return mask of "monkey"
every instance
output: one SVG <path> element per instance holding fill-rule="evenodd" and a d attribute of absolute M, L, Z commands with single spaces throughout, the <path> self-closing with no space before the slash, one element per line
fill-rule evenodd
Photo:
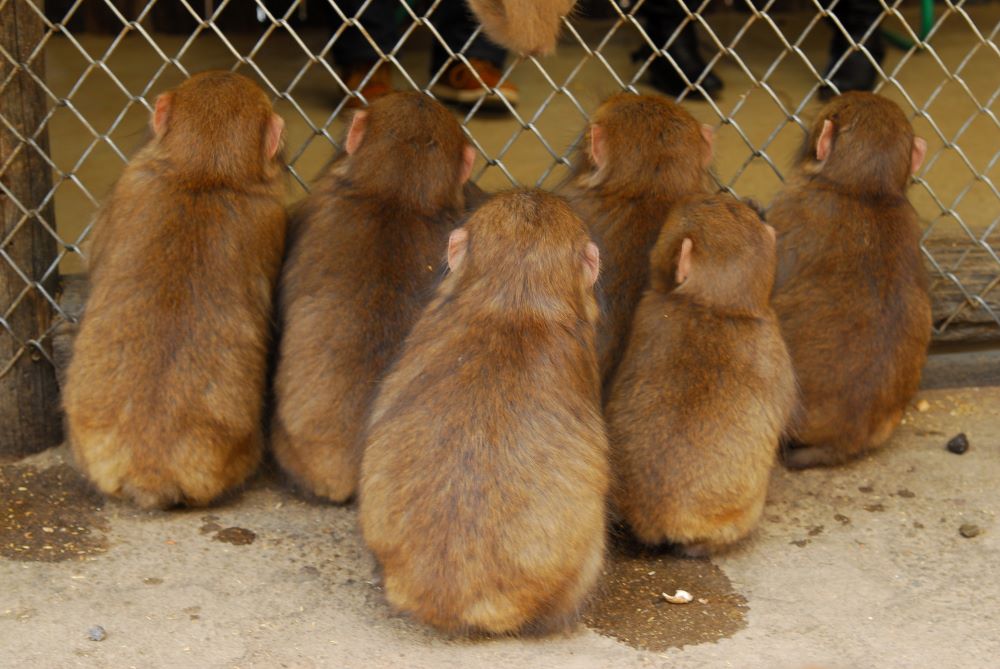
<path fill-rule="evenodd" d="M 599 270 L 599 253 L 582 224 L 562 198 L 538 190 L 517 190 L 493 196 L 449 237 L 447 255 L 450 271 L 408 337 L 400 357 L 382 385 L 369 420 L 359 491 L 359 519 L 363 537 L 381 565 L 386 594 L 391 606 L 445 632 L 542 633 L 568 626 L 602 569 L 605 546 L 605 500 L 609 482 L 607 443 L 601 411 L 594 328 L 598 313 L 592 287 Z"/>
<path fill-rule="evenodd" d="M 612 466 L 614 507 L 628 523 L 636 537 L 647 544 L 673 543 L 688 555 L 703 555 L 723 550 L 748 535 L 759 521 L 781 438 L 797 399 L 794 372 L 770 299 L 776 260 L 774 229 L 763 223 L 753 208 L 725 194 L 696 197 L 677 205 L 650 254 L 650 286 L 639 302 L 624 356 L 611 386 L 606 409 Z"/>
<path fill-rule="evenodd" d="M 152 138 L 127 165 L 94 221 L 89 271 L 90 291 L 68 369 L 63 399 L 69 443 L 82 472 L 105 494 L 130 500 L 142 508 L 207 505 L 243 482 L 256 469 L 264 447 L 261 424 L 274 290 L 284 249 L 287 221 L 283 201 L 286 184 L 281 149 L 284 125 L 261 88 L 246 77 L 231 72 L 211 71 L 194 75 L 173 90 L 157 96 L 151 120 Z"/>
<path fill-rule="evenodd" d="M 602 302 L 603 318 L 598 328 L 598 353 L 605 390 L 609 384 L 627 339 L 634 309 L 646 287 L 649 268 L 649 253 L 672 206 L 685 196 L 710 193 L 709 165 L 712 159 L 713 131 L 710 126 L 701 125 L 681 106 L 663 97 L 620 93 L 611 97 L 597 109 L 586 133 L 585 150 L 579 151 L 565 193 L 588 226 L 600 249 L 604 263 L 597 293 Z"/>
<path fill-rule="evenodd" d="M 346 157 L 330 166 L 292 219 L 289 248 L 279 287 L 278 306 L 281 333 L 274 383 L 274 409 L 271 425 L 271 446 L 279 466 L 307 493 L 336 504 L 352 499 L 357 485 L 363 427 L 376 387 L 442 275 L 442 266 L 449 234 L 464 213 L 463 184 L 470 197 L 481 197 L 467 185 L 475 157 L 455 117 L 434 99 L 416 92 L 389 94 L 354 115 L 345 140 Z"/>
<path fill-rule="evenodd" d="M 550 55 L 555 51 L 561 26 L 562 18 L 570 14 L 577 0 L 468 0 L 469 7 L 482 25 L 483 30 L 492 41 L 520 55 L 527 56 L 541 56 Z"/>
<path fill-rule="evenodd" d="M 915 133 L 899 106 L 884 97 L 864 92 L 849 92 L 834 99 L 821 110 L 796 158 L 795 171 L 769 208 L 768 219 L 778 232 L 778 268 L 773 300 L 801 387 L 801 406 L 791 427 L 782 458 L 789 468 L 842 464 L 885 443 L 901 420 L 906 405 L 918 389 L 932 328 L 928 281 L 919 246 L 920 232 L 917 215 L 906 195 L 907 183 L 923 162 L 927 143 Z"/>

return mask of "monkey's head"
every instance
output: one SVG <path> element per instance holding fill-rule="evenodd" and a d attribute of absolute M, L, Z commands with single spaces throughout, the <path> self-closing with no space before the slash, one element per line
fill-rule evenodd
<path fill-rule="evenodd" d="M 898 105 L 887 98 L 868 92 L 848 92 L 834 98 L 821 110 L 798 155 L 797 164 L 806 174 L 821 174 L 828 179 L 856 191 L 880 194 L 892 194 L 904 192 L 912 175 L 919 169 L 925 157 L 927 145 L 924 139 L 915 136 L 912 126 Z"/>
<path fill-rule="evenodd" d="M 453 294 L 464 294 L 485 308 L 525 314 L 571 315 L 596 324 L 597 310 L 593 289 L 599 270 L 599 254 L 597 246 L 590 240 L 586 227 L 562 198 L 540 190 L 522 189 L 497 194 L 476 210 L 463 227 L 451 232 L 447 255 L 450 272 L 443 289 Z"/>
<path fill-rule="evenodd" d="M 261 88 L 247 77 L 227 71 L 209 71 L 192 76 L 175 89 L 157 97 L 151 121 L 155 141 L 181 175 L 202 186 L 221 185 L 233 186 L 273 179 L 281 170 L 280 152 L 285 122 L 273 110 L 270 101 Z"/>
<path fill-rule="evenodd" d="M 382 198 L 402 199 L 408 207 L 431 213 L 445 206 L 461 206 L 463 185 L 470 177 L 476 153 L 467 142 L 460 125 L 452 113 L 432 98 L 416 91 L 390 94 L 376 100 L 366 109 L 355 112 L 345 142 L 345 149 L 348 155 L 347 175 L 355 186 Z"/>
<path fill-rule="evenodd" d="M 654 290 L 665 293 L 673 291 L 689 296 L 709 306 L 723 307 L 752 312 L 768 304 L 773 285 L 776 259 L 775 232 L 753 208 L 727 194 L 722 193 L 706 197 L 692 198 L 677 206 L 664 226 L 651 254 L 651 285 Z"/>
<path fill-rule="evenodd" d="M 603 184 L 618 191 L 662 192 L 666 188 L 676 188 L 680 192 L 691 192 L 703 184 L 712 158 L 714 134 L 710 126 L 699 124 L 687 110 L 665 97 L 619 93 L 606 100 L 595 112 L 585 138 L 586 150 L 579 152 L 575 172 L 586 176 L 592 185 Z"/>

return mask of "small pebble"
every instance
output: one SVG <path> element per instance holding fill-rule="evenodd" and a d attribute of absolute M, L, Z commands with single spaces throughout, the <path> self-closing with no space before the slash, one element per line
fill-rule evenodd
<path fill-rule="evenodd" d="M 959 531 L 962 537 L 968 538 L 972 538 L 977 536 L 982 533 L 982 529 L 978 526 L 974 524 L 967 523 L 960 526 Z"/>
<path fill-rule="evenodd" d="M 930 403 L 926 400 L 921 400 L 917 402 L 916 407 L 917 411 L 922 413 L 927 412 L 930 408 Z"/>
<path fill-rule="evenodd" d="M 101 625 L 96 625 L 91 627 L 88 631 L 88 636 L 89 640 L 97 642 L 103 641 L 107 635 L 105 630 Z"/>
<path fill-rule="evenodd" d="M 955 454 L 963 454 L 969 449 L 969 443 L 965 433 L 960 433 L 951 439 L 946 446 L 947 450 Z"/>

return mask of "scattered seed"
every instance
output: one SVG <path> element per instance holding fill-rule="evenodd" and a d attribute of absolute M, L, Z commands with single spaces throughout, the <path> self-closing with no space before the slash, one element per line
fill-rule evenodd
<path fill-rule="evenodd" d="M 662 598 L 669 603 L 674 604 L 685 604 L 689 603 L 693 600 L 693 596 L 688 592 L 684 590 L 676 590 L 674 595 L 669 595 L 666 593 L 661 593 Z"/>
<path fill-rule="evenodd" d="M 926 400 L 921 400 L 917 402 L 916 407 L 917 411 L 923 413 L 927 412 L 930 408 L 930 403 Z"/>

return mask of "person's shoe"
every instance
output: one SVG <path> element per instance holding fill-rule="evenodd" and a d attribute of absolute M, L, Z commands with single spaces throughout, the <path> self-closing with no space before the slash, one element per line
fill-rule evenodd
<path fill-rule="evenodd" d="M 494 109 L 502 109 L 506 108 L 502 99 L 491 91 L 495 88 L 513 107 L 519 103 L 519 91 L 516 85 L 508 81 L 500 83 L 502 74 L 499 68 L 485 60 L 470 58 L 469 62 L 475 73 L 463 63 L 457 62 L 451 64 L 431 90 L 435 97 L 445 102 L 462 105 L 472 105 L 485 95 L 483 107 Z M 483 89 L 483 83 L 491 90 Z"/>
<path fill-rule="evenodd" d="M 706 72 L 707 66 L 699 53 L 697 37 L 693 27 L 688 25 L 667 50 L 678 66 L 694 85 L 705 72 L 700 84 L 709 97 L 714 98 L 723 87 L 723 81 L 711 71 Z M 655 88 L 672 97 L 679 97 L 687 88 L 682 76 L 666 58 L 658 57 L 651 62 L 648 72 L 650 84 Z M 632 54 L 632 60 L 636 62 L 646 60 L 652 51 L 645 44 Z M 688 94 L 689 98 L 702 98 L 701 92 L 695 87 Z"/>
<path fill-rule="evenodd" d="M 831 71 L 844 52 L 850 49 L 850 42 L 840 31 L 835 29 L 830 48 L 830 57 L 824 73 L 824 79 L 828 79 L 840 92 L 856 90 L 865 91 L 873 90 L 879 73 L 862 51 L 851 52 L 835 73 L 830 77 Z M 883 62 L 885 55 L 885 46 L 881 32 L 877 29 L 865 44 L 879 66 Z M 825 101 L 835 96 L 836 92 L 833 87 L 824 83 L 819 92 L 820 99 Z M 861 31 L 855 39 L 859 40 L 864 31 Z"/>
<path fill-rule="evenodd" d="M 344 82 L 351 91 L 358 91 L 369 104 L 376 99 L 394 91 L 391 79 L 391 67 L 383 63 L 372 75 L 360 90 L 361 83 L 377 62 L 368 62 L 347 67 L 343 74 Z M 351 95 L 346 105 L 349 108 L 359 108 L 365 105 L 359 97 Z"/>

